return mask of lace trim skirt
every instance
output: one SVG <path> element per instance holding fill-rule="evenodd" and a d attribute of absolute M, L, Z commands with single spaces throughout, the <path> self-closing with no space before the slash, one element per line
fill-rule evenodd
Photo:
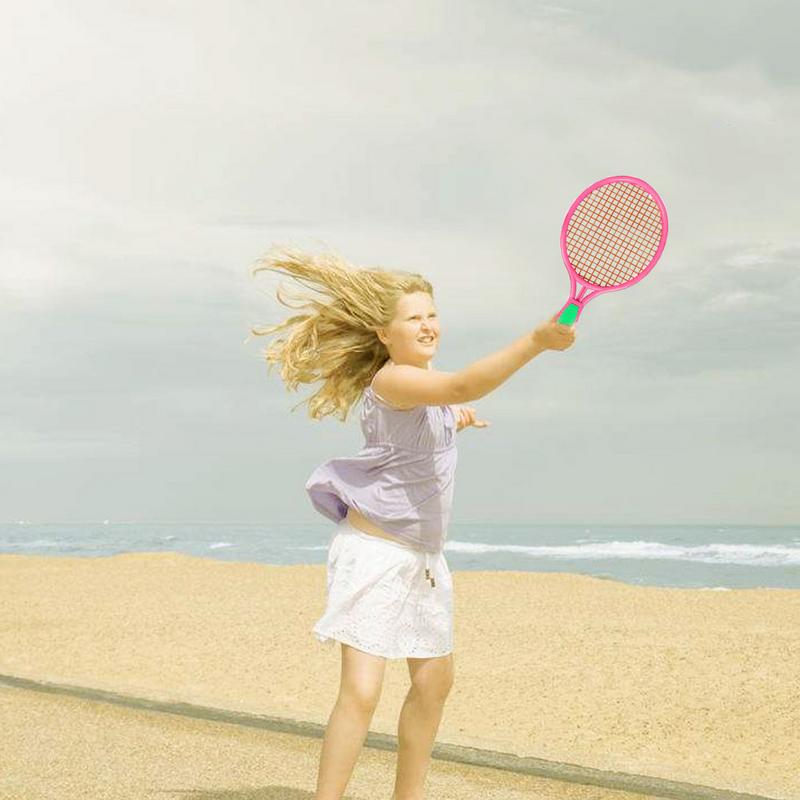
<path fill-rule="evenodd" d="M 453 587 L 452 578 L 443 550 L 433 553 L 360 531 L 343 518 L 331 534 L 327 562 L 327 604 L 324 612 L 311 629 L 319 641 L 331 647 L 336 640 L 366 652 L 388 658 L 425 658 L 445 655 L 453 651 Z"/>

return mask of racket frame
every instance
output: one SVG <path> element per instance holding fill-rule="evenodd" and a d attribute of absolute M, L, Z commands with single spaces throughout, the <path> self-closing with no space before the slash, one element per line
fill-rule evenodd
<path fill-rule="evenodd" d="M 666 244 L 668 229 L 668 219 L 665 206 L 661 198 L 654 188 L 644 180 L 630 176 L 619 175 L 601 179 L 592 184 L 581 193 L 568 209 L 562 224 L 560 242 L 562 258 L 570 278 L 570 297 L 558 312 L 557 322 L 569 325 L 576 323 L 583 309 L 591 299 L 605 292 L 616 291 L 630 286 L 643 279 L 659 260 Z M 647 192 L 655 200 L 661 215 L 662 233 L 658 248 L 647 266 L 634 278 L 614 286 L 599 286 L 580 277 L 571 263 L 567 252 L 566 241 L 570 221 L 575 210 L 588 195 L 600 187 L 614 182 L 623 182 L 635 185 Z M 580 292 L 575 291 L 579 282 L 581 286 Z M 587 295 L 590 289 L 596 290 Z"/>

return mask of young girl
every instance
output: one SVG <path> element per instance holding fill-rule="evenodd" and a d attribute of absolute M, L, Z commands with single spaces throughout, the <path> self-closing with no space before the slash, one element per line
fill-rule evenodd
<path fill-rule="evenodd" d="M 322 379 L 323 385 L 309 400 L 310 416 L 317 419 L 338 411 L 344 421 L 351 405 L 363 396 L 360 420 L 366 443 L 356 456 L 330 459 L 314 470 L 304 485 L 313 507 L 335 524 L 329 542 L 327 564 L 327 605 L 312 631 L 320 642 L 341 644 L 341 683 L 323 741 L 315 800 L 339 800 L 344 793 L 380 696 L 387 658 L 407 658 L 411 686 L 399 716 L 397 771 L 392 800 L 421 800 L 434 740 L 454 675 L 453 636 L 453 583 L 443 551 L 452 505 L 457 457 L 455 433 L 468 425 L 484 427 L 490 423 L 475 420 L 475 409 L 463 404 L 487 395 L 545 349 L 564 350 L 574 342 L 574 328 L 555 323 L 555 316 L 502 349 L 454 373 L 433 370 L 431 364 L 442 333 L 430 283 L 420 274 L 380 269 L 356 269 L 334 254 L 316 257 L 286 249 L 260 259 L 252 270 L 280 270 L 313 283 L 330 299 L 325 303 L 307 297 L 309 312 L 255 334 L 262 335 L 291 327 L 288 340 L 278 340 L 264 353 L 268 362 L 282 362 L 281 375 L 288 388 Z"/>

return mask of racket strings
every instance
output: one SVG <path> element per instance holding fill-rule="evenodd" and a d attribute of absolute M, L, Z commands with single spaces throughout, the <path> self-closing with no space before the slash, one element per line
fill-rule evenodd
<path fill-rule="evenodd" d="M 583 280 L 599 286 L 619 285 L 633 279 L 645 269 L 655 256 L 662 238 L 662 219 L 659 207 L 651 195 L 639 186 L 623 182 L 602 185 L 581 201 L 571 216 L 566 236 L 566 248 L 569 259 L 576 272 Z"/>

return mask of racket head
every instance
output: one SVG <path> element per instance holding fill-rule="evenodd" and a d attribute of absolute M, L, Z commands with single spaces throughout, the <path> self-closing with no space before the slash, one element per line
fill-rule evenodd
<path fill-rule="evenodd" d="M 630 176 L 612 176 L 597 181 L 585 189 L 572 204 L 566 214 L 562 225 L 560 242 L 563 261 L 570 275 L 572 286 L 572 296 L 575 297 L 575 280 L 598 291 L 584 299 L 584 303 L 600 292 L 618 290 L 632 285 L 643 279 L 658 261 L 665 247 L 668 230 L 668 218 L 664 203 L 653 187 L 644 180 Z"/>

